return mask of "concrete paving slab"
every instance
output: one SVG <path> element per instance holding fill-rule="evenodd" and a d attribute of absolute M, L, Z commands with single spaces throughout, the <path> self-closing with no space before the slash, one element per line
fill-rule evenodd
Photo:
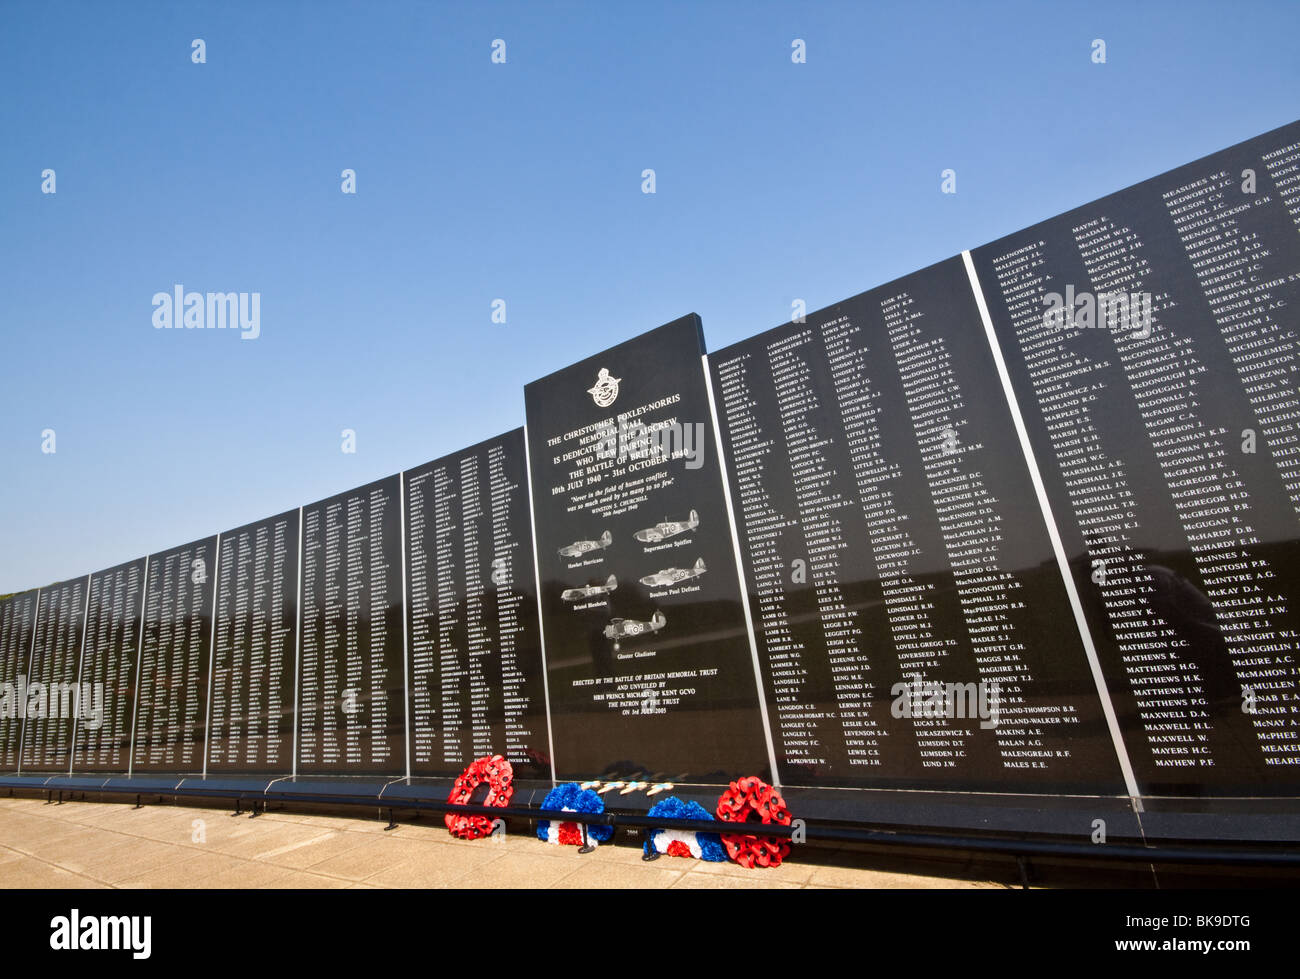
<path fill-rule="evenodd" d="M 43 799 L 4 798 L 0 800 L 0 888 L 145 887 L 254 888 L 634 888 L 965 887 L 1001 887 L 995 882 L 878 869 L 859 853 L 818 850 L 805 861 L 797 853 L 780 867 L 760 870 L 667 857 L 644 863 L 636 837 L 580 856 L 574 848 L 544 845 L 524 824 L 512 824 L 504 837 L 470 841 L 453 838 L 438 819 L 404 822 L 390 833 L 385 819 L 277 810 L 252 818 L 225 809 L 164 804 L 141 808 L 115 803 L 68 802 L 61 806 L 46 805 Z"/>
<path fill-rule="evenodd" d="M 359 881 L 364 880 L 403 861 L 404 855 L 400 841 L 381 839 L 365 839 L 362 843 L 336 855 L 325 858 L 305 868 L 313 873 Z"/>

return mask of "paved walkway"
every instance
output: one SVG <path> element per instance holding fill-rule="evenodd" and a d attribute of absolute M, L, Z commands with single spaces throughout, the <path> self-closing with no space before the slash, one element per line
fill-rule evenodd
<path fill-rule="evenodd" d="M 125 804 L 80 801 L 48 806 L 41 798 L 0 798 L 0 888 L 196 887 L 201 888 L 423 888 L 444 887 L 627 888 L 852 887 L 856 888 L 1003 887 L 1003 883 L 871 869 L 862 855 L 849 851 L 809 851 L 807 861 L 796 858 L 775 869 L 749 871 L 730 863 L 718 864 L 668 857 L 646 864 L 633 840 L 580 856 L 573 847 L 551 847 L 521 832 L 501 840 L 460 841 L 450 836 L 441 823 L 404 823 L 389 833 L 380 819 L 273 811 L 252 819 L 219 809 L 155 805 L 136 810 Z"/>

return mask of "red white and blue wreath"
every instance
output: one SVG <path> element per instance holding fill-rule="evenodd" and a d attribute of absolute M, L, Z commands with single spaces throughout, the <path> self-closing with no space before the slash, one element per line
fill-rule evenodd
<path fill-rule="evenodd" d="M 571 781 L 553 788 L 544 799 L 542 806 L 543 810 L 585 813 L 604 813 L 604 801 L 598 794 Z M 556 845 L 571 845 L 582 846 L 584 842 L 581 824 L 574 822 L 557 822 L 550 820 L 539 820 L 537 832 L 538 839 Z M 587 824 L 587 842 L 593 845 L 608 841 L 613 835 L 614 827 L 609 825 Z"/>
<path fill-rule="evenodd" d="M 711 862 L 726 862 L 728 857 L 719 835 L 715 833 L 655 828 L 649 830 L 643 849 L 647 856 L 654 854 L 667 854 L 671 856 L 692 857 Z M 670 819 L 714 821 L 714 817 L 698 803 L 670 796 L 655 804 L 649 811 L 648 816 Z"/>

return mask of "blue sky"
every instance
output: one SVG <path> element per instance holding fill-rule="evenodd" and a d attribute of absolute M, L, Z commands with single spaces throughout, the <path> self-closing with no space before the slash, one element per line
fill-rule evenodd
<path fill-rule="evenodd" d="M 813 310 L 1300 117 L 1297 3 L 398 3 L 10 3 L 0 14 L 0 594 L 79 575 L 303 504 L 434 458 L 523 423 L 523 383 L 688 312 L 699 312 L 712 350 L 788 320 L 796 297 Z M 261 293 L 261 336 L 152 328 L 152 295 L 181 283 L 189 290 Z M 957 171 L 957 194 L 940 194 L 942 169 Z M 357 194 L 340 193 L 342 169 L 356 170 Z M 643 168 L 656 170 L 656 194 L 641 193 Z M 206 64 L 191 63 L 192 39 L 206 41 Z M 1106 40 L 1106 64 L 1091 62 L 1092 39 Z M 340 451 L 342 429 L 356 431 L 356 454 Z M 807 63 L 791 63 L 793 39 L 806 41 Z M 44 169 L 55 169 L 57 193 L 40 192 Z M 490 61 L 495 38 L 506 41 L 506 64 Z M 56 453 L 42 453 L 42 430 L 56 431 Z M 490 321 L 496 298 L 506 300 L 506 324 Z"/>

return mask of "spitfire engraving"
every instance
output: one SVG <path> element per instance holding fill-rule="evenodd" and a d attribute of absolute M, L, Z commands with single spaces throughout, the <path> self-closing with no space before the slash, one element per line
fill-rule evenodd
<path fill-rule="evenodd" d="M 635 539 L 644 543 L 655 543 L 697 528 L 699 524 L 698 512 L 692 508 L 686 521 L 666 521 L 658 523 L 653 527 L 637 531 L 634 535 Z"/>

